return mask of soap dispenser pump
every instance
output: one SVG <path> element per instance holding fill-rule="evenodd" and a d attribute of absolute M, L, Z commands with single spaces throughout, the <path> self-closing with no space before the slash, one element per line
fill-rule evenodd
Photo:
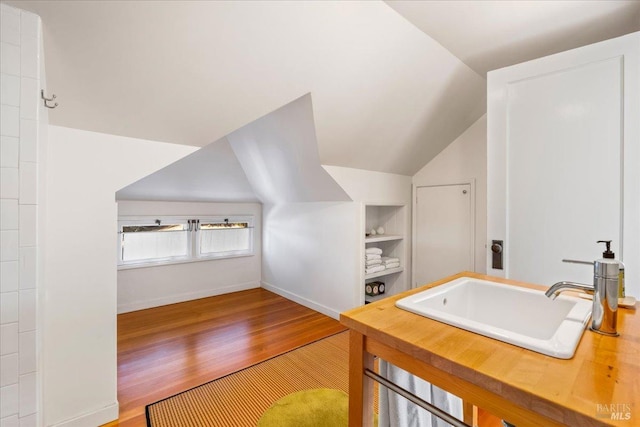
<path fill-rule="evenodd" d="M 615 254 L 610 248 L 611 240 L 600 240 L 596 243 L 605 243 L 606 249 L 602 255 L 604 260 L 608 263 L 614 262 L 618 264 L 618 298 L 625 298 L 625 266 L 621 261 L 615 260 Z M 595 262 L 602 261 L 603 260 L 599 260 Z"/>
<path fill-rule="evenodd" d="M 594 262 L 594 274 L 593 281 L 594 289 L 593 300 L 592 325 L 591 329 L 602 334 L 613 336 L 617 336 L 617 320 L 619 277 L 619 263 L 615 259 L 615 255 L 610 249 L 611 240 L 605 241 L 598 241 L 598 243 L 606 243 L 606 249 L 603 253 L 603 258 L 599 259 Z"/>

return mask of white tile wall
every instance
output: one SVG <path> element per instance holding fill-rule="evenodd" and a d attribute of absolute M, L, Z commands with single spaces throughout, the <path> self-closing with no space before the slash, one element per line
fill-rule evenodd
<path fill-rule="evenodd" d="M 0 3 L 0 230 L 0 427 L 37 427 L 37 384 L 39 379 L 37 348 L 37 233 L 38 131 L 40 124 L 40 66 L 41 38 L 39 17 L 31 13 Z"/>
<path fill-rule="evenodd" d="M 19 423 L 19 419 L 17 415 L 13 415 L 5 418 L 0 419 L 0 427 L 20 427 Z"/>
<path fill-rule="evenodd" d="M 31 162 L 37 162 L 37 123 L 35 120 L 25 119 L 21 119 L 20 124 L 20 142 L 19 155 L 20 161 Z"/>
<path fill-rule="evenodd" d="M 0 199 L 0 230 L 14 230 L 18 229 L 19 210 L 18 205 L 18 201 L 15 199 Z"/>
<path fill-rule="evenodd" d="M 36 362 L 36 331 L 31 331 L 27 332 L 19 333 L 19 374 L 22 375 L 35 372 L 37 367 Z"/>
<path fill-rule="evenodd" d="M 31 12 L 21 11 L 21 37 L 23 41 L 25 37 L 33 38 L 37 38 L 39 34 L 38 32 L 39 24 L 39 17 Z"/>
<path fill-rule="evenodd" d="M 18 311 L 19 307 L 18 302 L 18 291 L 1 293 L 0 294 L 0 324 L 4 324 L 18 322 Z"/>
<path fill-rule="evenodd" d="M 20 150 L 19 143 L 19 139 L 15 137 L 5 136 L 0 136 L 0 167 L 6 167 L 17 168 L 19 165 L 19 154 Z"/>
<path fill-rule="evenodd" d="M 21 78 L 20 95 L 20 117 L 24 119 L 30 119 L 35 120 L 37 119 L 38 103 L 38 99 L 37 95 L 39 81 L 33 78 L 26 78 Z M 20 160 L 24 162 L 24 159 Z"/>
<path fill-rule="evenodd" d="M 0 132 L 2 135 L 9 136 L 19 137 L 19 125 L 20 127 L 19 118 L 20 118 L 19 111 L 19 107 L 15 106 L 8 105 L 2 104 L 0 107 L 0 115 L 1 113 L 0 122 Z"/>
<path fill-rule="evenodd" d="M 0 418 L 4 418 L 19 413 L 19 384 L 13 384 L 13 385 L 2 387 L 0 387 Z"/>
<path fill-rule="evenodd" d="M 18 323 L 12 323 L 0 325 L 0 355 L 5 355 L 18 352 L 19 348 L 19 340 Z"/>
<path fill-rule="evenodd" d="M 37 204 L 37 164 L 32 162 L 22 162 L 21 160 L 19 168 L 19 204 Z"/>
<path fill-rule="evenodd" d="M 32 246 L 36 246 L 36 233 L 37 209 L 36 205 L 27 205 L 21 204 L 19 207 L 19 243 L 20 247 Z"/>
<path fill-rule="evenodd" d="M 19 270 L 18 266 L 19 262 L 15 261 L 9 261 L 5 262 L 0 262 L 0 292 L 9 292 L 18 290 L 19 276 Z"/>
<path fill-rule="evenodd" d="M 23 36 L 21 40 L 21 75 L 30 78 L 38 78 L 38 45 L 36 37 Z"/>
<path fill-rule="evenodd" d="M 37 251 L 36 247 L 21 247 L 19 250 L 19 287 L 21 290 L 30 289 L 34 289 L 36 285 Z"/>
<path fill-rule="evenodd" d="M 19 290 L 19 305 L 18 316 L 19 332 L 32 331 L 36 329 L 36 290 Z"/>
<path fill-rule="evenodd" d="M 17 261 L 19 257 L 19 235 L 17 231 L 11 230 L 6 231 L 0 231 L 0 262 L 9 261 Z"/>
<path fill-rule="evenodd" d="M 36 427 L 37 418 L 36 414 L 33 414 L 28 416 L 20 418 L 19 421 L 19 427 Z"/>
<path fill-rule="evenodd" d="M 3 42 L 0 42 L 0 72 L 7 74 L 16 75 L 16 76 L 20 75 L 20 46 L 15 45 Z"/>
<path fill-rule="evenodd" d="M 22 375 L 19 378 L 19 415 L 21 418 L 35 413 L 36 409 L 36 376 L 34 372 L 30 374 Z"/>
<path fill-rule="evenodd" d="M 4 42 L 16 45 L 20 45 L 20 27 L 21 17 L 19 12 L 14 9 L 2 4 L 0 11 L 1 20 L 0 23 L 0 39 Z"/>
<path fill-rule="evenodd" d="M 8 386 L 9 385 L 18 383 L 18 370 L 19 372 L 18 363 L 18 354 L 16 353 L 5 355 L 6 356 L 0 356 L 0 387 Z"/>
<path fill-rule="evenodd" d="M 19 196 L 19 168 L 8 168 L 2 167 L 0 170 L 0 198 L 9 199 L 17 199 Z"/>
<path fill-rule="evenodd" d="M 2 73 L 0 76 L 0 103 L 5 105 L 18 106 L 20 105 L 20 77 Z"/>

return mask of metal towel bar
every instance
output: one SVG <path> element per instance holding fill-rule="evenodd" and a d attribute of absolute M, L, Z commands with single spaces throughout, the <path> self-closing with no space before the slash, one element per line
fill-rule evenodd
<path fill-rule="evenodd" d="M 437 417 L 456 427 L 471 427 L 470 425 L 463 422 L 437 407 L 390 381 L 386 378 L 368 369 L 364 369 L 364 375 L 376 381 L 386 387 L 417 405 L 428 411 Z"/>

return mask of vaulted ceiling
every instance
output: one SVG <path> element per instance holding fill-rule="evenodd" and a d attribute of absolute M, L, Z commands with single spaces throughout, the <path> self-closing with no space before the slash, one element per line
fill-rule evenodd
<path fill-rule="evenodd" d="M 640 0 L 572 0 L 568 1 L 550 0 L 517 0 L 513 1 L 497 0 L 434 0 L 424 1 L 402 0 L 386 0 L 387 4 L 427 34 L 439 42 L 477 73 L 485 77 L 488 71 L 605 40 L 640 30 Z"/>
<path fill-rule="evenodd" d="M 43 21 L 48 92 L 57 94 L 60 106 L 50 113 L 51 124 L 106 133 L 197 146 L 206 145 L 305 94 L 311 92 L 320 161 L 325 164 L 413 175 L 485 112 L 485 70 L 503 66 L 640 29 L 640 2 L 626 1 L 512 2 L 370 1 L 102 1 L 11 1 L 7 3 L 39 14 Z"/>

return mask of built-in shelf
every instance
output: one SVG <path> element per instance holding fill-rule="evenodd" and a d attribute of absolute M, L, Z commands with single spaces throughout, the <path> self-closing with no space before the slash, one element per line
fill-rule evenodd
<path fill-rule="evenodd" d="M 399 273 L 405 270 L 404 269 L 403 267 L 397 267 L 399 268 L 388 269 L 374 273 L 366 275 L 365 276 L 365 280 L 371 279 L 388 275 Z"/>
<path fill-rule="evenodd" d="M 384 293 L 386 294 L 381 294 L 373 296 L 366 295 L 365 297 L 365 301 L 369 303 L 375 302 L 379 300 L 383 299 L 390 296 L 391 295 Z"/>
<path fill-rule="evenodd" d="M 366 274 L 365 262 L 366 258 L 362 260 L 362 267 L 364 271 L 362 286 L 363 301 L 371 301 L 394 295 L 408 289 L 408 279 L 405 270 L 409 258 L 407 238 L 409 234 L 408 222 L 410 217 L 407 205 L 403 204 L 365 204 L 364 227 L 362 238 L 363 250 L 374 247 L 381 249 L 383 257 L 399 258 L 401 267 L 388 269 L 370 274 Z M 375 281 L 385 282 L 385 294 L 374 297 L 366 296 L 365 291 L 366 284 Z M 365 235 L 381 227 L 384 228 L 385 234 Z"/>
<path fill-rule="evenodd" d="M 404 236 L 398 235 L 377 235 L 375 236 L 366 237 L 365 240 L 365 244 L 370 243 L 387 241 L 402 240 Z"/>

